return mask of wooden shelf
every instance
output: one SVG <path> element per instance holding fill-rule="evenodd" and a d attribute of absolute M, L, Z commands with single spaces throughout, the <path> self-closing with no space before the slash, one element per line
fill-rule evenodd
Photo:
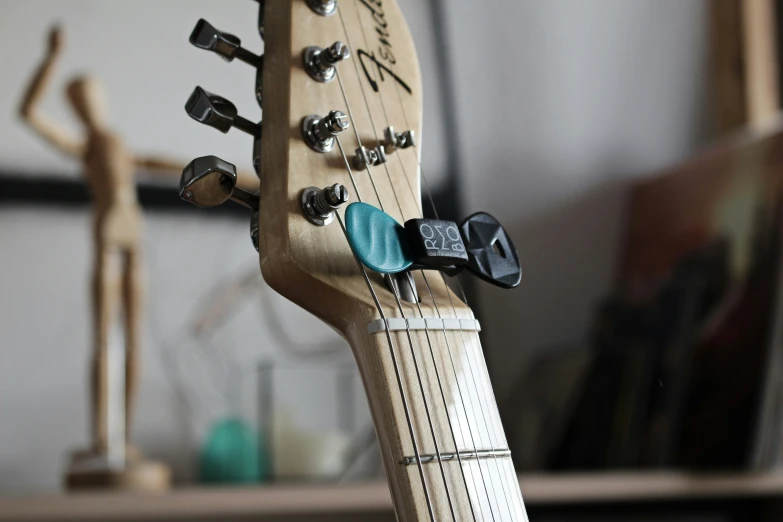
<path fill-rule="evenodd" d="M 329 515 L 336 517 L 366 513 L 391 512 L 391 503 L 386 484 L 380 482 L 354 485 L 281 485 L 235 488 L 188 488 L 161 495 L 95 493 L 74 495 L 56 494 L 0 498 L 0 521 L 82 520 L 87 521 L 200 519 L 226 520 L 251 517 L 255 520 L 272 520 L 283 515 L 312 516 L 314 521 Z M 659 473 L 539 475 L 520 475 L 521 488 L 527 504 L 533 506 L 601 503 L 690 500 L 695 499 L 783 496 L 783 473 L 751 475 L 743 474 L 707 475 L 693 475 L 682 473 L 663 472 Z"/>

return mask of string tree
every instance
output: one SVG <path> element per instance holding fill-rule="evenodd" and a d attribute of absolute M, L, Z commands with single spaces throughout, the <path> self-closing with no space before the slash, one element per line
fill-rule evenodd
<path fill-rule="evenodd" d="M 344 43 L 338 41 L 326 48 L 314 46 L 307 47 L 303 53 L 303 60 L 305 68 L 310 77 L 319 82 L 326 83 L 332 81 L 336 75 L 336 66 L 341 62 L 349 59 L 351 55 L 350 50 Z"/>
<path fill-rule="evenodd" d="M 191 95 L 186 103 L 185 108 L 189 116 L 199 122 L 225 133 L 234 127 L 257 138 L 261 136 L 261 125 L 239 116 L 236 106 L 230 101 L 218 95 L 213 94 L 198 86 Z"/>
<path fill-rule="evenodd" d="M 373 166 L 376 166 L 387 162 L 387 158 L 385 149 L 383 145 L 379 145 L 378 147 L 370 149 L 364 146 L 357 148 L 355 152 L 356 156 L 354 158 L 354 167 L 360 170 Z"/>
<path fill-rule="evenodd" d="M 310 115 L 304 118 L 302 124 L 302 131 L 305 142 L 315 151 L 321 153 L 325 153 L 333 150 L 336 142 L 335 138 L 350 127 L 348 116 L 344 112 L 337 110 L 332 110 L 327 116 L 321 117 L 317 115 Z"/>
<path fill-rule="evenodd" d="M 405 149 L 416 146 L 415 137 L 415 132 L 412 130 L 405 131 L 401 133 L 397 133 L 392 126 L 384 128 L 384 141 L 382 143 L 387 154 L 393 153 L 398 149 Z"/>

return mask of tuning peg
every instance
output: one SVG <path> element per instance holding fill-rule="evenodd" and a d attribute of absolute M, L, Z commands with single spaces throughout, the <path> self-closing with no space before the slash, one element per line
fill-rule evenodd
<path fill-rule="evenodd" d="M 184 168 L 181 176 L 179 194 L 180 198 L 202 208 L 216 207 L 224 203 L 229 199 L 253 210 L 259 210 L 259 195 L 248 192 L 236 186 L 237 181 L 236 166 L 215 156 L 204 156 L 193 160 Z"/>
<path fill-rule="evenodd" d="M 307 47 L 303 53 L 303 58 L 305 69 L 312 78 L 320 82 L 328 82 L 334 79 L 336 72 L 336 65 L 341 62 L 350 58 L 350 50 L 346 45 L 338 41 L 325 49 L 315 46 Z"/>
<path fill-rule="evenodd" d="M 259 137 L 261 133 L 261 126 L 238 115 L 236 106 L 228 100 L 222 97 L 208 92 L 197 86 L 184 107 L 189 116 L 199 122 L 217 129 L 226 134 L 231 127 L 235 127 L 255 137 Z"/>
<path fill-rule="evenodd" d="M 311 148 L 317 152 L 324 153 L 331 151 L 335 144 L 335 137 L 350 127 L 350 123 L 347 115 L 341 111 L 337 110 L 332 110 L 327 116 L 323 117 L 316 115 L 310 115 L 305 118 L 302 123 L 302 131 L 305 141 Z"/>
<path fill-rule="evenodd" d="M 318 14 L 324 16 L 329 16 L 335 13 L 337 8 L 337 0 L 307 0 L 307 3 L 312 10 Z"/>
<path fill-rule="evenodd" d="M 319 226 L 325 226 L 329 224 L 333 221 L 335 212 L 349 200 L 349 194 L 346 188 L 340 184 L 335 184 L 320 190 L 316 187 L 309 187 L 302 193 L 301 204 L 303 212 L 306 218 L 312 223 Z"/>
<path fill-rule="evenodd" d="M 499 287 L 510 289 L 519 285 L 522 275 L 522 268 L 515 248 L 509 236 L 501 224 L 492 216 L 483 212 L 479 212 L 468 217 L 460 226 L 462 237 L 467 250 L 468 258 L 466 268 L 480 278 Z"/>
<path fill-rule="evenodd" d="M 234 35 L 220 31 L 204 19 L 200 19 L 197 23 L 192 32 L 190 38 L 190 43 L 199 48 L 213 52 L 217 54 L 227 61 L 232 61 L 236 58 L 246 63 L 255 67 L 261 67 L 263 64 L 263 55 L 259 56 L 241 47 L 241 40 Z"/>

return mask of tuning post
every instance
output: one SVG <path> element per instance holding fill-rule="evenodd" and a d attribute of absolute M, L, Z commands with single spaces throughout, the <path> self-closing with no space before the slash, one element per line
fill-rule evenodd
<path fill-rule="evenodd" d="M 328 82 L 334 79 L 336 72 L 336 65 L 341 62 L 350 58 L 350 50 L 346 45 L 341 42 L 337 41 L 329 47 L 324 49 L 316 46 L 312 46 L 305 49 L 303 53 L 303 58 L 305 69 L 312 78 L 320 82 Z"/>
<path fill-rule="evenodd" d="M 320 15 L 325 16 L 329 16 L 335 13 L 337 8 L 337 0 L 307 0 L 308 6 L 315 12 Z"/>
<path fill-rule="evenodd" d="M 354 158 L 354 165 L 358 170 L 363 170 L 368 167 L 386 163 L 387 159 L 386 152 L 383 145 L 381 145 L 373 149 L 368 149 L 363 146 L 355 150 L 356 155 Z"/>
<path fill-rule="evenodd" d="M 305 140 L 310 147 L 317 152 L 324 153 L 331 151 L 334 147 L 335 143 L 335 137 L 350 127 L 350 125 L 347 115 L 341 111 L 337 110 L 332 110 L 328 115 L 322 118 L 316 115 L 307 116 L 303 121 L 302 126 L 303 135 Z"/>
<path fill-rule="evenodd" d="M 349 194 L 345 186 L 338 183 L 323 189 L 315 187 L 309 187 L 303 191 L 301 202 L 303 212 L 306 218 L 312 223 L 319 226 L 325 226 L 329 224 L 333 221 L 335 212 L 349 200 Z"/>
<path fill-rule="evenodd" d="M 384 129 L 384 136 L 385 138 L 383 143 L 385 151 L 388 154 L 394 153 L 398 149 L 405 149 L 411 147 L 415 147 L 415 132 L 412 130 L 405 131 L 401 133 L 396 133 L 391 125 Z"/>
<path fill-rule="evenodd" d="M 220 31 L 204 19 L 200 19 L 197 23 L 192 32 L 190 38 L 190 43 L 196 47 L 213 52 L 229 62 L 233 61 L 235 58 L 255 67 L 263 67 L 263 55 L 257 55 L 241 47 L 241 41 L 237 36 Z"/>
<path fill-rule="evenodd" d="M 261 125 L 239 116 L 236 106 L 228 100 L 220 96 L 208 92 L 197 86 L 184 107 L 189 116 L 200 123 L 213 127 L 226 134 L 233 126 L 257 138 L 261 136 Z"/>

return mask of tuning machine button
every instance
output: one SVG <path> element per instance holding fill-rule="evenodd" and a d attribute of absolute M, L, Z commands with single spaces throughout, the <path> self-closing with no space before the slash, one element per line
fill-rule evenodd
<path fill-rule="evenodd" d="M 340 110 L 332 110 L 328 115 L 323 118 L 317 115 L 312 115 L 305 117 L 302 123 L 302 128 L 303 136 L 306 142 L 311 148 L 317 152 L 324 153 L 331 151 L 334 147 L 336 141 L 335 137 L 350 127 L 348 116 Z"/>
<path fill-rule="evenodd" d="M 202 208 L 208 208 L 218 206 L 230 200 L 251 209 L 250 231 L 251 241 L 255 249 L 258 250 L 259 193 L 251 193 L 236 186 L 237 180 L 236 166 L 215 156 L 205 156 L 192 160 L 183 170 L 179 186 L 179 197 L 183 200 Z"/>
<path fill-rule="evenodd" d="M 333 44 L 329 47 L 324 49 L 316 46 L 312 46 L 305 49 L 303 53 L 303 58 L 305 69 L 312 78 L 320 82 L 328 82 L 334 79 L 336 72 L 336 65 L 350 57 L 350 50 L 346 45 L 338 41 Z"/>
<path fill-rule="evenodd" d="M 308 6 L 315 12 L 320 15 L 325 16 L 329 16 L 335 13 L 337 8 L 337 0 L 307 0 Z"/>
<path fill-rule="evenodd" d="M 233 126 L 255 137 L 259 137 L 261 133 L 261 125 L 252 122 L 238 115 L 237 107 L 228 100 L 220 96 L 208 92 L 197 86 L 184 107 L 189 116 L 199 122 L 217 129 L 226 134 Z"/>
<path fill-rule="evenodd" d="M 193 160 L 184 168 L 180 181 L 180 198 L 202 208 L 208 208 L 218 206 L 229 200 L 233 201 L 253 210 L 258 210 L 259 195 L 251 193 L 236 186 L 237 181 L 236 166 L 215 156 L 204 156 Z"/>
<path fill-rule="evenodd" d="M 197 23 L 192 32 L 190 38 L 190 43 L 199 48 L 213 52 L 220 56 L 225 60 L 229 62 L 233 61 L 235 58 L 255 67 L 261 67 L 263 64 L 263 55 L 257 55 L 241 47 L 241 41 L 237 36 L 220 31 L 204 19 L 200 19 Z"/>

